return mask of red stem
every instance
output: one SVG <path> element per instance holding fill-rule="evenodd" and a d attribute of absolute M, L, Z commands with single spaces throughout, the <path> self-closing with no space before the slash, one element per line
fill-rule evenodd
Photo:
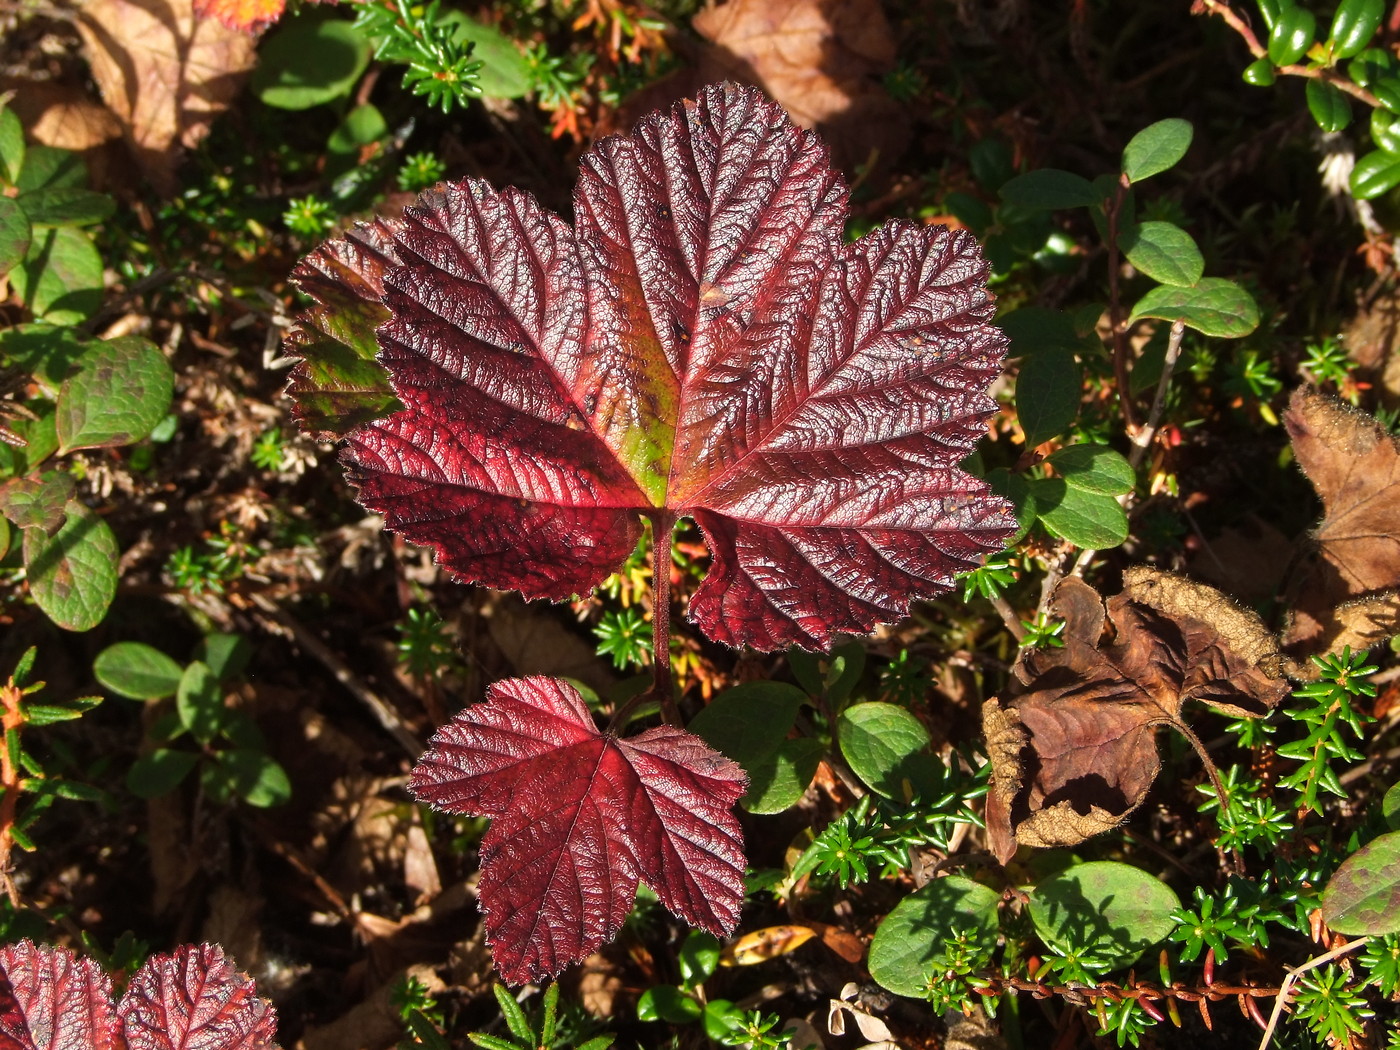
<path fill-rule="evenodd" d="M 683 723 L 673 694 L 670 654 L 670 579 L 672 539 L 676 517 L 670 510 L 662 508 L 651 513 L 653 537 L 652 565 L 653 681 L 652 690 L 659 703 L 663 722 L 680 727 Z"/>

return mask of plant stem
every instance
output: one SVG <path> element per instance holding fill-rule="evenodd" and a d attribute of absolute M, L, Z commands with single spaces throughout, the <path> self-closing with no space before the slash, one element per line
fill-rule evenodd
<path fill-rule="evenodd" d="M 1120 257 L 1118 243 L 1120 213 L 1128 190 L 1127 176 L 1122 176 L 1115 195 L 1106 212 L 1109 295 L 1109 317 L 1113 350 L 1113 363 L 1115 382 L 1124 419 L 1130 432 L 1135 429 L 1136 421 L 1132 403 L 1128 367 L 1129 343 L 1122 325 L 1119 280 Z"/>
<path fill-rule="evenodd" d="M 1166 396 L 1175 366 L 1178 360 L 1184 332 L 1184 321 L 1178 320 L 1173 322 L 1154 400 L 1147 421 L 1131 438 L 1133 446 L 1128 459 L 1135 472 L 1141 463 L 1155 435 L 1165 403 Z"/>
<path fill-rule="evenodd" d="M 20 786 L 21 772 L 12 761 L 7 739 L 10 732 L 18 733 L 25 721 L 20 704 L 23 692 L 12 682 L 0 687 L 0 699 L 3 703 L 3 717 L 0 721 L 0 770 L 0 883 L 15 909 L 20 906 L 19 894 L 10 876 L 10 855 L 13 844 L 11 830 L 15 823 Z"/>
<path fill-rule="evenodd" d="M 651 513 L 653 537 L 652 566 L 653 685 L 651 690 L 659 702 L 663 723 L 678 726 L 683 724 L 674 698 L 670 658 L 670 566 L 672 538 L 676 519 L 672 512 L 663 508 Z"/>

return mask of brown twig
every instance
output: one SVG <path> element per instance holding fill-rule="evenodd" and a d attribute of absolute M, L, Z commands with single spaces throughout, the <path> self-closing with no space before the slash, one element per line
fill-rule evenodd
<path fill-rule="evenodd" d="M 1275 1003 L 1257 1050 L 1266 1050 L 1270 1042 L 1284 1010 L 1292 987 L 1303 974 L 1315 968 L 1351 952 L 1365 944 L 1371 938 L 1364 936 L 1331 950 L 1310 960 L 1298 967 L 1289 969 L 1285 978 L 1277 992 Z"/>
<path fill-rule="evenodd" d="M 1177 320 L 1172 323 L 1167 347 L 1153 403 L 1146 421 L 1131 438 L 1132 448 L 1128 457 L 1130 466 L 1136 471 L 1144 458 L 1156 433 L 1165 404 L 1167 391 L 1179 356 L 1184 333 L 1184 321 Z"/>
<path fill-rule="evenodd" d="M 0 701 L 3 705 L 3 715 L 0 720 L 5 739 L 0 740 L 0 882 L 15 909 L 20 906 L 18 891 L 11 878 L 9 857 L 14 842 L 12 833 L 20 790 L 21 771 L 12 760 L 10 749 L 7 745 L 9 732 L 17 732 L 24 723 L 21 701 L 24 692 L 12 679 L 0 687 Z"/>
<path fill-rule="evenodd" d="M 1113 199 L 1105 210 L 1107 233 L 1109 300 L 1108 308 L 1112 342 L 1114 378 L 1124 419 L 1130 434 L 1136 427 L 1135 414 L 1132 404 L 1128 366 L 1129 345 L 1121 314 L 1119 279 L 1120 257 L 1118 243 L 1119 228 L 1118 223 L 1120 212 L 1130 186 L 1127 176 L 1123 175 L 1120 179 Z"/>

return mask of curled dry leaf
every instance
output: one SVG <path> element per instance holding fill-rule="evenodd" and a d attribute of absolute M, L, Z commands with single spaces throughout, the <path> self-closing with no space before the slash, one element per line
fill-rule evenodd
<path fill-rule="evenodd" d="M 1264 715 L 1288 693 L 1287 661 L 1259 617 L 1212 588 L 1179 576 L 1141 567 L 1125 573 L 1125 590 L 1107 601 L 1077 577 L 1064 580 L 1052 595 L 1052 612 L 1065 620 L 1064 647 L 1030 651 L 1018 672 L 1027 689 L 1019 696 L 991 699 L 983 707 L 984 729 L 994 772 L 985 815 L 990 846 L 1004 864 L 1020 844 L 1040 847 L 1071 846 L 1120 824 L 1141 804 L 1161 768 L 1154 735 L 1157 726 L 1171 726 L 1195 739 L 1182 720 L 1183 703 L 1196 699 L 1237 718 Z"/>
<path fill-rule="evenodd" d="M 691 516 L 704 532 L 714 564 L 691 600 L 689 615 L 711 638 L 737 646 L 826 648 L 840 632 L 862 633 L 904 614 L 911 599 L 935 596 L 1015 528 L 1009 505 L 958 468 L 996 406 L 985 390 L 999 372 L 1006 340 L 992 325 L 986 263 L 968 234 L 896 222 L 845 245 L 846 190 L 818 140 L 754 90 L 722 84 L 593 147 L 582 157 L 573 229 L 523 193 L 469 180 L 430 191 L 389 231 L 400 264 L 384 271 L 380 357 L 404 410 L 349 431 L 346 457 L 363 502 L 460 578 L 555 601 L 593 589 L 634 550 L 643 513 L 659 521 Z M 302 329 L 368 323 L 325 295 Z M 372 276 L 345 274 L 347 298 L 372 300 Z M 354 249 L 348 242 L 313 255 L 312 267 Z M 310 341 L 299 349 L 314 370 Z"/>
<path fill-rule="evenodd" d="M 1340 650 L 1345 644 L 1359 650 L 1400 632 L 1400 442 L 1372 417 L 1316 390 L 1302 387 L 1294 393 L 1284 419 L 1298 463 L 1316 489 L 1324 505 L 1324 518 L 1311 535 L 1316 547 L 1296 589 L 1285 644 L 1302 655 Z"/>
<path fill-rule="evenodd" d="M 665 725 L 624 740 L 598 731 L 578 690 L 558 679 L 534 677 L 496 683 L 485 700 L 462 711 L 436 734 L 426 755 L 413 771 L 409 788 L 415 797 L 450 812 L 491 817 L 492 824 L 481 844 L 482 873 L 477 890 L 497 968 L 506 980 L 518 984 L 552 974 L 582 959 L 617 933 L 633 905 L 638 882 L 645 882 L 673 914 L 720 937 L 731 933 L 737 921 L 744 896 L 742 834 L 731 808 L 747 788 L 744 772 L 691 733 Z"/>
<path fill-rule="evenodd" d="M 179 147 L 191 147 L 206 135 L 212 120 L 234 100 L 255 60 L 255 41 L 216 20 L 196 19 L 191 0 L 90 0 L 78 11 L 77 22 L 94 79 L 106 103 L 119 121 L 126 140 L 146 176 L 163 193 L 173 192 Z"/>
<path fill-rule="evenodd" d="M 186 945 L 169 954 L 152 955 L 134 975 L 119 1005 L 112 1004 L 112 982 L 96 963 L 64 949 L 22 941 L 0 948 L 0 1044 L 7 1050 L 252 1050 L 276 1050 L 276 1011 L 258 995 L 251 979 L 236 970 L 218 945 Z"/>

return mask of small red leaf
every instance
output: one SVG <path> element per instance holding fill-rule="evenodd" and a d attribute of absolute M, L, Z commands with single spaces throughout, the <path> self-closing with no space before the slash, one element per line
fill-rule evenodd
<path fill-rule="evenodd" d="M 116 1037 L 111 981 L 96 963 L 64 949 L 24 941 L 0 947 L 0 966 L 13 996 L 0 1004 L 0 1050 L 116 1050 L 120 1045 Z"/>
<path fill-rule="evenodd" d="M 409 783 L 413 796 L 450 812 L 491 817 L 494 821 L 482 842 L 480 900 L 497 967 L 505 979 L 517 984 L 561 971 L 615 935 L 632 906 L 638 882 L 645 882 L 676 916 L 718 935 L 732 933 L 742 904 L 744 864 L 741 830 L 730 809 L 747 787 L 740 768 L 685 731 L 665 725 L 624 740 L 598 731 L 579 692 L 562 680 L 534 677 L 501 682 L 489 688 L 486 701 L 468 708 L 439 730 Z"/>
<path fill-rule="evenodd" d="M 693 517 L 705 534 L 714 562 L 688 610 L 705 634 L 734 646 L 827 648 L 839 632 L 862 633 L 904 614 L 911 599 L 935 597 L 1015 528 L 1008 504 L 959 468 L 996 406 L 985 390 L 999 372 L 1006 340 L 993 325 L 986 264 L 970 234 L 895 222 L 848 246 L 843 240 L 847 192 L 820 142 L 756 90 L 720 84 L 593 147 L 582 157 L 572 228 L 524 194 L 471 180 L 425 193 L 392 233 L 399 261 L 384 274 L 379 356 L 405 409 L 350 431 L 346 458 L 365 506 L 384 513 L 388 527 L 436 550 L 439 561 L 462 579 L 557 600 L 588 591 L 619 566 L 636 544 L 639 514 Z M 345 324 L 367 336 L 366 320 L 348 311 Z M 308 419 L 322 410 L 292 389 Z M 310 370 L 318 351 L 302 346 Z"/>
<path fill-rule="evenodd" d="M 152 955 L 134 976 L 117 1010 L 129 1050 L 276 1050 L 276 1010 L 257 994 L 253 980 L 236 970 L 217 944 L 184 945 L 171 954 Z"/>

